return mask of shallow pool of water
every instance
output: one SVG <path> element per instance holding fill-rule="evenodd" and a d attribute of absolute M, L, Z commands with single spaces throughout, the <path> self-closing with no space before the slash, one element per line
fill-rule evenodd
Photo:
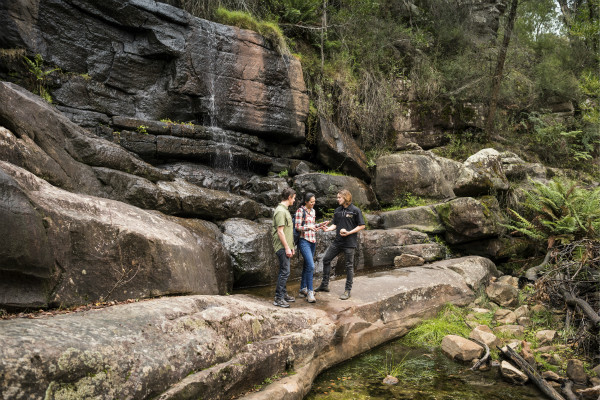
<path fill-rule="evenodd" d="M 365 354 L 342 363 L 320 374 L 315 381 L 311 390 L 305 399 L 309 400 L 374 399 L 449 400 L 514 400 L 545 399 L 544 395 L 533 385 L 515 386 L 503 381 L 496 369 L 485 372 L 470 371 L 470 366 L 449 360 L 439 349 L 413 348 L 408 347 L 400 340 L 383 345 Z M 393 368 L 397 369 L 395 374 L 399 379 L 399 384 L 392 386 L 381 384 L 386 371 Z"/>

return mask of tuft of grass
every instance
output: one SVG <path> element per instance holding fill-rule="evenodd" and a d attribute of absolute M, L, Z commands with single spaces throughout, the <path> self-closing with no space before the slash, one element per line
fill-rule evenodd
<path fill-rule="evenodd" d="M 344 174 L 338 171 L 328 170 L 329 171 L 320 170 L 322 171 L 317 171 L 318 173 L 323 174 L 334 176 L 345 176 Z"/>
<path fill-rule="evenodd" d="M 407 344 L 419 346 L 428 346 L 432 347 L 440 345 L 443 338 L 447 335 L 457 335 L 467 338 L 471 330 L 466 324 L 464 318 L 467 311 L 451 304 L 447 304 L 438 314 L 435 318 L 423 321 L 403 338 Z"/>
<path fill-rule="evenodd" d="M 218 21 L 224 24 L 238 27 L 244 29 L 252 30 L 260 34 L 270 41 L 276 50 L 281 54 L 289 55 L 290 53 L 289 49 L 286 43 L 285 38 L 281 29 L 277 23 L 269 21 L 260 21 L 258 20 L 248 12 L 240 11 L 232 11 L 220 6 L 215 12 L 215 16 Z"/>

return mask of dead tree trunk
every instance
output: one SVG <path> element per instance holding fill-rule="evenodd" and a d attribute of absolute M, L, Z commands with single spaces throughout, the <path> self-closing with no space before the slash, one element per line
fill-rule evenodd
<path fill-rule="evenodd" d="M 508 17 L 506 24 L 503 41 L 498 53 L 496 68 L 492 80 L 492 88 L 490 98 L 486 123 L 486 133 L 488 137 L 494 137 L 494 120 L 497 106 L 497 102 L 506 56 L 506 55 L 510 42 L 512 31 L 516 17 L 516 13 L 518 4 L 518 0 L 512 0 Z"/>
<path fill-rule="evenodd" d="M 503 354 L 517 365 L 546 396 L 553 400 L 565 400 L 559 393 L 546 382 L 546 380 L 541 377 L 538 372 L 535 371 L 532 366 L 528 363 L 520 356 L 509 346 L 502 348 L 497 347 Z"/>

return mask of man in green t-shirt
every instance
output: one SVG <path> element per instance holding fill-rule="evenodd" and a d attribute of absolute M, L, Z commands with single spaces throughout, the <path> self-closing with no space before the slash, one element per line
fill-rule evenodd
<path fill-rule="evenodd" d="M 274 305 L 285 308 L 289 307 L 289 302 L 295 302 L 294 297 L 287 294 L 286 286 L 287 280 L 290 274 L 290 258 L 294 255 L 293 232 L 292 216 L 287 208 L 294 204 L 296 195 L 294 190 L 290 188 L 285 188 L 280 195 L 281 202 L 275 209 L 273 219 L 273 227 L 272 231 L 273 241 L 273 246 L 279 262 L 279 271 L 276 288 Z"/>

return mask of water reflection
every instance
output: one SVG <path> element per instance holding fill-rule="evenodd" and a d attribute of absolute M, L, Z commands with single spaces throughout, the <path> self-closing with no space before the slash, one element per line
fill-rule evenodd
<path fill-rule="evenodd" d="M 503 381 L 496 370 L 485 372 L 474 372 L 469 370 L 469 366 L 451 361 L 438 349 L 412 348 L 406 346 L 399 340 L 384 345 L 370 352 L 340 364 L 318 376 L 305 400 L 375 399 L 450 400 L 505 400 L 546 399 L 535 386 L 514 386 Z M 381 380 L 390 369 L 399 380 L 399 384 L 394 386 L 382 385 Z"/>

